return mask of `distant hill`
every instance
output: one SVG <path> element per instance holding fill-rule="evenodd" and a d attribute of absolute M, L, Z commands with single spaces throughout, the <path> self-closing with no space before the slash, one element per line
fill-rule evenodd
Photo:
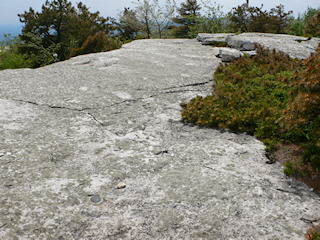
<path fill-rule="evenodd" d="M 4 34 L 9 34 L 13 37 L 17 37 L 21 32 L 23 25 L 19 24 L 0 24 L 0 41 L 4 40 Z"/>

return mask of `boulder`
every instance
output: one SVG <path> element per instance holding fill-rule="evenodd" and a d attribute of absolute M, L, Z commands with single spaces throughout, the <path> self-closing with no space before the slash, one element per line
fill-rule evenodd
<path fill-rule="evenodd" d="M 291 35 L 281 34 L 259 33 L 244 33 L 237 35 L 232 35 L 228 36 L 226 40 L 227 44 L 231 47 L 239 50 L 244 51 L 254 50 L 257 43 L 267 48 L 285 52 L 291 56 L 291 57 L 301 59 L 305 59 L 309 57 L 314 53 L 320 42 L 320 38 L 309 38 Z"/>
<path fill-rule="evenodd" d="M 203 45 L 208 45 L 213 44 L 217 42 L 221 43 L 222 42 L 226 42 L 226 38 L 229 36 L 233 36 L 235 34 L 229 33 L 221 33 L 217 34 L 203 33 L 199 33 L 197 37 L 197 40 L 201 42 L 202 42 Z"/>
<path fill-rule="evenodd" d="M 242 52 L 236 49 L 226 48 L 219 48 L 219 53 L 218 57 L 220 57 L 222 62 L 231 62 L 232 59 L 238 59 L 244 55 Z"/>

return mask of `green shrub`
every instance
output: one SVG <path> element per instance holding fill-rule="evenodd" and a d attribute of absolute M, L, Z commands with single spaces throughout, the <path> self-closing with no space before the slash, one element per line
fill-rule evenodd
<path fill-rule="evenodd" d="M 121 43 L 121 42 L 115 39 L 106 36 L 104 32 L 100 32 L 92 36 L 89 36 L 85 42 L 84 42 L 80 48 L 75 48 L 71 49 L 71 57 L 84 54 L 100 52 L 108 51 L 120 48 L 122 44 Z"/>
<path fill-rule="evenodd" d="M 285 169 L 284 168 L 284 173 L 289 176 L 293 176 L 297 174 L 299 174 L 299 165 L 301 165 L 297 163 L 297 160 L 293 159 L 292 161 L 288 161 L 284 163 Z"/>
<path fill-rule="evenodd" d="M 320 240 L 320 224 L 318 224 L 318 225 L 312 228 L 311 228 L 307 231 L 306 238 L 308 240 Z"/>
<path fill-rule="evenodd" d="M 10 35 L 5 35 L 5 40 L 1 42 L 0 43 L 0 70 L 9 69 L 13 69 L 30 67 L 29 61 L 27 61 L 25 55 L 19 53 L 18 51 L 18 47 L 20 43 L 19 39 L 17 38 L 11 38 Z"/>
<path fill-rule="evenodd" d="M 310 37 L 320 37 L 320 10 L 318 10 L 318 12 L 313 15 L 313 16 L 308 19 L 305 30 L 305 35 L 309 36 Z"/>
<path fill-rule="evenodd" d="M 24 40 L 19 44 L 18 49 L 19 53 L 25 55 L 29 63 L 31 68 L 36 68 L 44 66 L 51 64 L 55 62 L 55 58 L 54 55 L 58 52 L 59 52 L 62 47 L 61 44 L 56 44 L 52 43 L 50 46 L 46 47 L 43 44 L 43 39 L 39 33 L 29 32 L 24 34 Z"/>
<path fill-rule="evenodd" d="M 207 44 L 213 47 L 229 47 L 229 46 L 226 42 L 222 42 L 217 41 L 213 42 L 209 43 L 211 44 Z"/>
<path fill-rule="evenodd" d="M 244 131 L 250 134 L 254 134 L 261 138 L 277 138 L 281 137 L 281 132 L 279 120 L 282 114 L 282 110 L 286 107 L 289 97 L 290 88 L 288 79 L 301 67 L 301 61 L 292 59 L 283 53 L 271 52 L 259 46 L 257 55 L 252 58 L 246 57 L 233 61 L 230 65 L 221 64 L 215 73 L 215 79 L 218 85 L 214 90 L 212 95 L 204 98 L 200 97 L 191 100 L 189 104 L 185 104 L 182 114 L 182 119 L 198 125 L 211 127 L 228 128 L 235 131 Z"/>
<path fill-rule="evenodd" d="M 304 69 L 300 74 L 296 74 L 292 83 L 289 103 L 284 112 L 284 117 L 282 118 L 283 126 L 288 133 L 294 133 L 299 136 L 300 134 L 300 141 L 304 141 L 304 152 L 303 156 L 305 161 L 311 163 L 316 168 L 320 169 L 320 48 L 318 48 L 315 54 L 308 59 L 304 61 Z"/>
<path fill-rule="evenodd" d="M 281 52 L 271 51 L 258 47 L 257 54 L 254 58 L 243 57 L 228 64 L 221 64 L 217 69 L 214 76 L 217 84 L 211 96 L 194 98 L 188 103 L 183 103 L 182 120 L 201 126 L 230 129 L 234 131 L 246 132 L 263 140 L 267 146 L 266 151 L 271 152 L 276 151 L 281 141 L 302 145 L 303 153 L 303 161 L 287 162 L 285 172 L 290 175 L 300 174 L 315 177 L 320 175 L 320 56 L 320 47 L 312 57 L 304 61 L 296 59 L 292 59 L 287 55 Z"/>
<path fill-rule="evenodd" d="M 27 60 L 26 62 L 26 58 L 24 55 L 13 52 L 9 50 L 4 50 L 6 51 L 0 52 L 0 70 L 9 69 L 13 69 L 29 67 Z"/>

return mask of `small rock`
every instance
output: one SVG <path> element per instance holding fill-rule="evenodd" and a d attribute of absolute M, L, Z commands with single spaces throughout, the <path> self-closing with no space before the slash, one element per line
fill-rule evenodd
<path fill-rule="evenodd" d="M 102 202 L 102 199 L 99 195 L 95 195 L 91 197 L 90 200 L 92 203 L 97 203 L 95 204 L 100 203 Z"/>
<path fill-rule="evenodd" d="M 250 56 L 248 57 L 252 57 L 258 54 L 257 53 L 254 49 L 253 51 L 243 51 L 241 52 Z"/>
<path fill-rule="evenodd" d="M 117 189 L 122 189 L 126 187 L 126 184 L 124 182 L 120 182 L 117 186 Z"/>
<path fill-rule="evenodd" d="M 214 42 L 225 42 L 227 37 L 235 35 L 236 34 L 230 33 L 221 33 L 217 34 L 203 33 L 199 33 L 197 37 L 197 40 L 201 42 L 202 42 L 203 45 L 207 45 Z"/>
<path fill-rule="evenodd" d="M 229 62 L 233 59 L 237 59 L 243 56 L 244 54 L 240 51 L 235 49 L 225 48 L 220 48 L 219 51 L 219 57 L 220 57 L 222 62 Z"/>
<path fill-rule="evenodd" d="M 1 150 L 0 153 L 0 157 L 4 156 L 6 153 L 6 152 Z"/>

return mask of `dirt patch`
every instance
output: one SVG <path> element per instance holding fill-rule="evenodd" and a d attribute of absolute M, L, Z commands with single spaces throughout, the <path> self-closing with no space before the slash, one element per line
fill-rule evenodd
<path fill-rule="evenodd" d="M 299 163 L 303 162 L 303 152 L 302 147 L 296 144 L 281 144 L 278 150 L 272 154 L 275 159 L 283 164 L 284 164 L 288 162 L 294 162 Z M 296 173 L 291 176 L 292 177 L 299 181 L 303 182 L 308 186 L 313 189 L 313 191 L 319 195 L 320 195 L 320 176 L 319 172 L 317 172 L 308 165 L 305 165 L 305 168 L 299 167 L 299 170 L 302 170 L 302 172 L 306 172 L 307 171 L 312 173 L 310 174 L 300 174 Z"/>

